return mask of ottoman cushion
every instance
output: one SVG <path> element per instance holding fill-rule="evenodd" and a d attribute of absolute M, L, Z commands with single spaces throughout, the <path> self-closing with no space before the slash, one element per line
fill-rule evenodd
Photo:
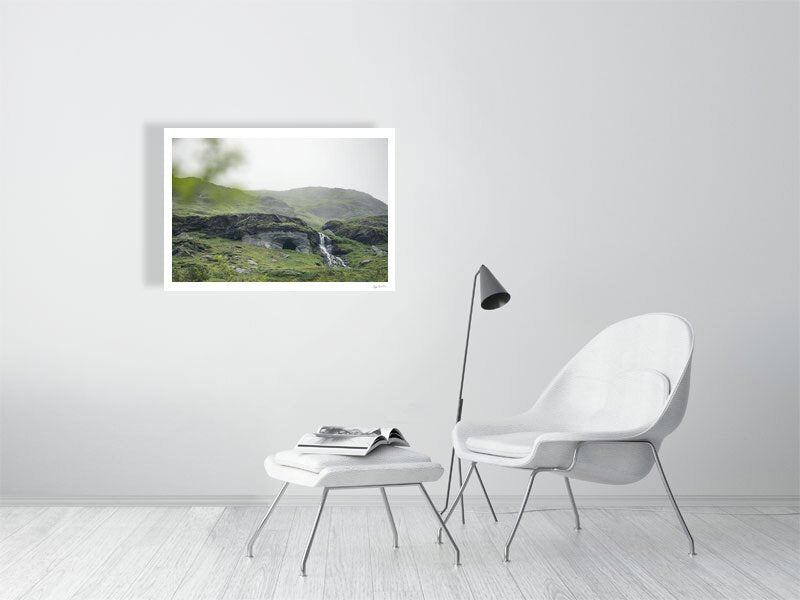
<path fill-rule="evenodd" d="M 278 452 L 274 457 L 276 463 L 285 466 L 297 468 L 317 473 L 321 472 L 325 468 L 351 466 L 370 466 L 406 463 L 431 463 L 428 456 L 405 447 L 382 446 L 363 457 L 344 456 L 338 455 L 304 453 L 294 450 Z"/>
<path fill-rule="evenodd" d="M 342 487 L 420 483 L 438 480 L 443 472 L 443 468 L 437 463 L 432 462 L 428 456 L 404 447 L 382 446 L 363 457 L 299 453 L 293 450 L 280 452 L 267 458 L 265 462 L 265 468 L 270 477 L 291 483 L 312 487 Z"/>

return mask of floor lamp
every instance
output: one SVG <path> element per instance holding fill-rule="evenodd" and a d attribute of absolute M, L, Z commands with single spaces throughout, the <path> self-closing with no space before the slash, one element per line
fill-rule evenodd
<path fill-rule="evenodd" d="M 462 416 L 463 402 L 463 391 L 469 344 L 471 326 L 477 282 L 480 276 L 480 287 L 481 307 L 485 310 L 493 310 L 503 306 L 510 301 L 510 295 L 486 266 L 482 264 L 473 279 L 473 283 L 465 347 L 460 384 L 456 422 L 460 422 Z M 451 453 L 446 494 L 445 505 L 441 512 L 443 513 L 448 509 L 450 496 L 455 458 L 455 450 L 451 448 Z M 475 466 L 474 470 L 495 522 L 497 517 L 479 472 Z M 458 465 L 459 487 L 463 482 L 463 478 L 461 460 L 458 458 Z M 462 495 L 460 502 L 462 525 L 465 521 L 464 504 Z"/>

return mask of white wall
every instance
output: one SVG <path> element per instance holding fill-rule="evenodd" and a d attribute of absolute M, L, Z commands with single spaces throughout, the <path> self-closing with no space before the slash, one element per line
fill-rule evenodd
<path fill-rule="evenodd" d="M 514 296 L 505 310 L 477 313 L 465 398 L 467 418 L 512 413 L 528 406 L 561 365 L 598 330 L 617 319 L 649 311 L 678 312 L 693 321 L 697 338 L 690 405 L 684 424 L 664 445 L 663 458 L 678 494 L 798 494 L 798 12 L 797 3 L 415 3 L 126 3 L 5 2 L 2 9 L 2 214 L 2 491 L 6 496 L 267 494 L 276 489 L 260 468 L 266 453 L 291 446 L 300 433 L 327 421 L 397 423 L 416 446 L 444 462 L 454 414 L 471 274 L 484 261 Z M 168 126 L 389 126 L 397 129 L 397 291 L 393 293 L 166 293 L 162 291 L 161 127 Z M 494 493 L 518 493 L 525 474 L 486 471 L 485 480 Z M 578 493 L 660 493 L 656 476 L 628 489 L 577 484 Z M 536 491 L 562 494 L 560 482 L 542 477 Z"/>

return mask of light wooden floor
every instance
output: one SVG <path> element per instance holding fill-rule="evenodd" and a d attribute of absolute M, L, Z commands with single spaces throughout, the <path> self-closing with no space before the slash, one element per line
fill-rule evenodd
<path fill-rule="evenodd" d="M 456 599 L 524 598 L 743 599 L 800 598 L 800 521 L 796 507 L 687 507 L 684 513 L 697 542 L 698 557 L 688 558 L 686 541 L 669 508 L 581 509 L 583 531 L 574 532 L 570 510 L 542 510 L 526 514 L 512 550 L 511 563 L 501 563 L 501 549 L 513 516 L 513 506 L 501 506 L 501 524 L 493 524 L 482 508 L 468 509 L 467 525 L 454 524 L 452 530 L 463 552 L 463 566 L 455 570 L 450 546 L 434 544 L 434 521 L 424 505 L 396 505 L 395 510 L 401 548 L 391 549 L 391 536 L 382 507 L 330 505 L 321 523 L 305 579 L 299 576 L 299 562 L 315 511 L 314 507 L 279 507 L 261 537 L 253 559 L 243 558 L 243 548 L 250 532 L 264 512 L 264 507 L 0 507 L 0 600 L 183 599 L 291 599 L 295 598 Z"/>

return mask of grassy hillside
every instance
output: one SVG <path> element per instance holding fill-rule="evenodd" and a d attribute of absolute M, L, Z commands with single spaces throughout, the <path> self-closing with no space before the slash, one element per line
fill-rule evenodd
<path fill-rule="evenodd" d="M 239 189 L 221 186 L 193 177 L 182 178 L 172 177 L 172 188 L 173 214 L 182 216 L 195 215 L 214 215 L 234 213 L 246 213 L 269 212 L 261 210 L 262 206 L 258 197 L 251 193 Z"/>
<path fill-rule="evenodd" d="M 194 177 L 173 178 L 173 214 L 182 216 L 256 213 L 268 213 L 300 218 L 318 230 L 329 220 L 346 220 L 361 217 L 387 214 L 388 209 L 386 204 L 364 192 L 339 188 L 310 187 L 281 191 L 249 191 L 217 185 Z"/>
<path fill-rule="evenodd" d="M 387 227 L 387 206 L 367 193 L 336 188 L 301 188 L 285 191 L 249 191 L 217 185 L 194 177 L 173 178 L 172 281 L 269 281 L 280 282 L 329 281 L 388 282 Z M 323 225 L 328 239 L 321 250 L 320 239 Z M 331 254 L 339 258 L 327 265 Z M 337 265 L 340 257 L 346 266 Z"/>
<path fill-rule="evenodd" d="M 354 241 L 336 238 L 335 242 L 350 268 L 332 267 L 325 264 L 320 254 L 270 249 L 220 237 L 194 233 L 189 236 L 185 233 L 178 243 L 183 250 L 180 255 L 172 258 L 172 281 L 287 281 L 291 282 L 322 281 L 384 282 L 388 280 L 388 256 L 384 254 L 378 255 L 369 247 Z"/>

